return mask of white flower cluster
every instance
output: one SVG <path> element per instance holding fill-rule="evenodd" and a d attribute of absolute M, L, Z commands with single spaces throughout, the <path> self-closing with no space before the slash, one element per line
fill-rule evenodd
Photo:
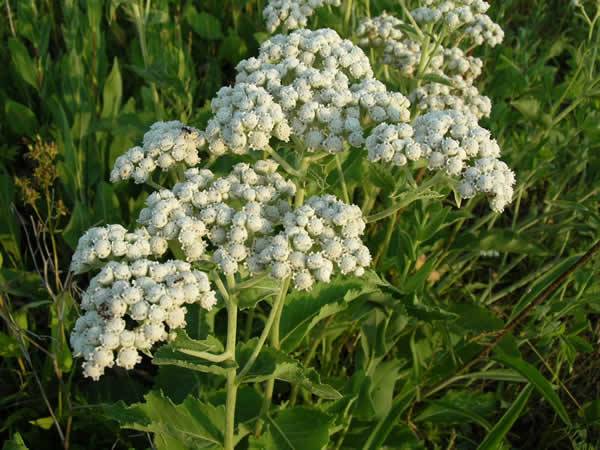
<path fill-rule="evenodd" d="M 274 102 L 272 96 L 261 87 L 245 83 L 238 83 L 231 87 L 225 87 L 221 88 L 211 103 L 213 115 L 209 122 L 205 131 L 205 135 L 210 151 L 213 155 L 221 155 L 228 150 L 236 154 L 243 154 L 251 150 L 263 150 L 267 147 L 272 136 L 285 142 L 289 140 L 291 130 L 280 105 Z"/>
<path fill-rule="evenodd" d="M 356 148 L 364 143 L 364 125 L 369 122 L 380 123 L 385 121 L 389 123 L 407 122 L 410 116 L 408 99 L 399 93 L 388 92 L 385 86 L 375 79 L 367 57 L 361 49 L 348 40 L 342 40 L 335 31 L 328 29 L 312 30 L 300 29 L 288 35 L 276 35 L 261 45 L 258 57 L 241 61 L 238 65 L 236 83 L 245 83 L 264 88 L 281 107 L 291 129 L 291 136 L 299 138 L 311 151 L 320 150 L 332 153 L 343 151 L 345 142 Z"/>
<path fill-rule="evenodd" d="M 229 274 L 237 272 L 249 253 L 249 247 L 255 236 L 271 233 L 273 228 L 290 209 L 288 200 L 296 193 L 296 186 L 276 172 L 278 165 L 269 159 L 256 162 L 253 167 L 243 163 L 235 165 L 231 173 L 225 177 L 217 178 L 207 169 L 188 169 L 185 174 L 185 181 L 177 184 L 170 190 L 165 189 L 150 195 L 146 201 L 146 207 L 140 213 L 139 222 L 146 226 L 150 235 L 178 241 L 188 261 L 196 261 L 206 256 L 207 246 L 211 246 L 213 261 L 218 264 L 224 273 Z"/>
<path fill-rule="evenodd" d="M 157 342 L 166 340 L 169 332 L 185 326 L 186 304 L 198 303 L 209 311 L 216 302 L 216 296 L 205 273 L 191 269 L 190 264 L 180 261 L 169 261 L 162 263 L 145 259 L 139 259 L 129 263 L 111 261 L 92 279 L 82 298 L 81 307 L 85 312 L 77 321 L 70 337 L 70 342 L 76 356 L 84 356 L 83 374 L 97 381 L 106 368 L 115 364 L 126 369 L 131 369 L 142 360 L 139 351 L 146 352 Z"/>
<path fill-rule="evenodd" d="M 479 119 L 483 117 L 489 117 L 492 107 L 491 101 L 488 96 L 481 95 L 477 88 L 464 82 L 463 80 L 456 78 L 450 82 L 454 82 L 456 86 L 450 86 L 440 83 L 428 83 L 416 89 L 410 93 L 409 98 L 416 106 L 418 110 L 424 112 L 450 110 L 457 110 L 474 116 Z"/>
<path fill-rule="evenodd" d="M 422 24 L 441 23 L 451 31 L 455 31 L 459 34 L 463 34 L 476 45 L 481 45 L 485 43 L 492 47 L 502 42 L 504 35 L 503 31 L 499 25 L 493 22 L 489 16 L 485 14 L 490 6 L 488 2 L 481 0 L 424 0 L 425 6 L 417 8 L 410 13 L 417 23 Z"/>
<path fill-rule="evenodd" d="M 488 97 L 481 95 L 473 83 L 482 71 L 483 64 L 482 59 L 466 55 L 459 47 L 447 48 L 439 46 L 433 49 L 433 54 L 428 55 L 426 73 L 443 78 L 445 82 L 430 82 L 415 89 L 409 95 L 410 102 L 416 104 L 418 110 L 424 112 L 451 109 L 460 110 L 474 115 L 479 118 L 489 116 L 491 109 L 491 102 Z M 404 22 L 385 13 L 379 17 L 364 19 L 358 29 L 362 45 L 368 47 L 383 48 L 383 62 L 397 68 L 404 77 L 412 78 L 416 75 L 423 58 L 421 45 L 399 29 Z"/>
<path fill-rule="evenodd" d="M 263 17 L 265 18 L 267 30 L 272 33 L 280 26 L 285 30 L 293 30 L 299 28 L 306 28 L 307 24 L 307 19 L 313 15 L 315 9 L 328 5 L 337 7 L 341 5 L 341 0 L 268 0 L 267 6 L 263 9 Z"/>
<path fill-rule="evenodd" d="M 253 272 L 268 270 L 273 278 L 280 279 L 292 276 L 295 288 L 299 290 L 310 290 L 315 282 L 328 283 L 335 272 L 362 276 L 372 259 L 369 251 L 360 238 L 364 231 L 365 225 L 360 208 L 355 205 L 347 205 L 330 194 L 320 197 L 311 197 L 304 205 L 285 215 L 283 220 L 284 230 L 275 236 L 257 239 L 252 255 L 248 260 L 249 269 Z"/>
<path fill-rule="evenodd" d="M 152 125 L 149 131 L 144 134 L 142 146 L 133 147 L 116 159 L 115 164 L 110 176 L 111 183 L 133 178 L 136 183 L 144 183 L 157 168 L 167 170 L 177 163 L 183 163 L 189 166 L 195 166 L 200 160 L 198 154 L 198 148 L 204 145 L 205 141 L 199 130 L 185 125 L 178 121 L 171 121 L 167 122 L 157 122 Z"/>
<path fill-rule="evenodd" d="M 513 173 L 504 162 L 499 161 L 500 149 L 496 141 L 492 139 L 489 131 L 479 126 L 475 117 L 456 110 L 430 112 L 417 118 L 413 127 L 403 124 L 398 125 L 382 124 L 376 127 L 367 140 L 368 157 L 371 161 L 388 162 L 402 167 L 410 160 L 427 159 L 429 170 L 444 170 L 447 174 L 461 179 L 458 190 L 462 198 L 472 198 L 477 192 L 487 193 L 492 209 L 499 212 L 511 201 L 515 179 Z"/>
<path fill-rule="evenodd" d="M 400 27 L 404 25 L 404 22 L 396 17 L 384 11 L 381 15 L 373 18 L 368 17 L 361 20 L 357 29 L 360 45 L 368 47 L 384 47 L 390 41 L 401 41 L 406 35 L 401 31 Z"/>
<path fill-rule="evenodd" d="M 123 226 L 116 224 L 111 224 L 103 227 L 94 227 L 88 230 L 80 239 L 73 255 L 70 270 L 75 273 L 83 273 L 111 259 L 118 259 L 122 258 L 131 261 L 151 256 L 162 256 L 168 248 L 167 240 L 159 236 L 151 236 L 145 228 L 140 228 L 130 233 Z"/>

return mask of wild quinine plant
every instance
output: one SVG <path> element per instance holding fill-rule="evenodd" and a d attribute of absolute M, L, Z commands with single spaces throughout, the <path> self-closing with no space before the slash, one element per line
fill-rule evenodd
<path fill-rule="evenodd" d="M 362 20 L 356 31 L 358 43 L 345 39 L 332 29 L 306 29 L 316 7 L 341 5 L 339 1 L 269 1 L 263 11 L 269 31 L 283 30 L 265 41 L 256 56 L 239 62 L 234 85 L 222 87 L 211 102 L 211 118 L 202 130 L 175 121 L 154 123 L 139 145 L 117 158 L 111 174 L 111 182 L 133 181 L 152 189 L 132 231 L 116 224 L 92 228 L 80 239 L 70 267 L 73 272 L 94 274 L 81 298 L 81 314 L 70 336 L 75 355 L 83 358 L 83 374 L 97 381 L 113 365 L 132 370 L 147 354 L 157 364 L 175 365 L 221 377 L 225 400 L 203 398 L 192 421 L 184 419 L 192 406 L 171 407 L 182 417 L 179 431 L 167 432 L 150 424 L 130 426 L 157 433 L 156 447 L 175 448 L 175 439 L 185 448 L 233 448 L 238 444 L 251 448 L 335 448 L 344 448 L 356 399 L 337 379 L 326 385 L 317 369 L 308 367 L 316 349 L 306 338 L 311 325 L 334 314 L 341 303 L 359 298 L 367 291 L 383 297 L 396 290 L 373 263 L 389 241 L 372 254 L 367 238 L 371 228 L 400 209 L 395 206 L 367 217 L 378 193 L 369 189 L 369 176 L 362 180 L 363 187 L 351 191 L 346 184 L 343 162 L 351 159 L 363 167 L 378 165 L 392 173 L 420 167 L 440 174 L 440 190 L 449 184 L 460 199 L 486 195 L 493 211 L 501 212 L 511 201 L 515 176 L 500 158 L 500 146 L 478 121 L 490 113 L 491 103 L 474 85 L 484 62 L 470 53 L 475 46 L 500 44 L 504 33 L 485 13 L 489 5 L 482 0 L 423 0 L 423 5 L 398 17 L 388 14 Z M 224 342 L 213 335 L 194 340 L 184 331 L 191 311 L 199 308 L 226 326 Z M 366 433 L 365 445 L 371 449 L 382 443 L 393 425 L 384 422 Z M 402 88 L 399 92 L 376 78 L 371 62 L 383 65 Z M 288 311 L 300 314 L 316 305 L 328 307 L 295 323 Z M 305 439 L 295 425 L 314 422 L 316 434 Z M 275 380 L 287 382 L 291 390 L 275 399 Z M 293 357 L 301 342 L 309 346 L 303 364 Z M 318 181 L 322 173 L 336 177 L 337 187 Z M 367 373 L 383 362 L 383 355 L 369 360 Z M 356 308 L 348 324 L 362 320 L 361 308 Z M 243 405 L 237 405 L 239 389 L 247 384 Z M 147 398 L 151 408 L 161 408 L 156 397 Z M 317 397 L 320 411 L 309 409 Z M 260 328 L 255 325 L 258 316 L 264 320 Z M 352 203 L 360 197 L 362 208 Z M 224 308 L 225 316 L 215 313 Z"/>

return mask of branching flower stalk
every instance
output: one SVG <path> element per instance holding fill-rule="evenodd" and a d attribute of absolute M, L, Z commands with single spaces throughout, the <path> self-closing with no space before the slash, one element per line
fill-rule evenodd
<path fill-rule="evenodd" d="M 513 197 L 514 174 L 500 158 L 500 146 L 477 121 L 490 109 L 472 83 L 481 72 L 481 61 L 466 54 L 451 42 L 497 43 L 502 33 L 484 13 L 488 5 L 480 0 L 426 1 L 427 7 L 405 12 L 407 23 L 388 15 L 365 20 L 360 27 L 361 45 L 372 50 L 383 49 L 384 61 L 410 79 L 412 89 L 408 97 L 378 81 L 363 49 L 329 29 L 310 30 L 305 28 L 314 9 L 322 5 L 339 6 L 339 0 L 311 1 L 271 0 L 265 9 L 269 29 L 296 30 L 273 36 L 261 45 L 257 56 L 239 62 L 234 85 L 221 88 L 211 102 L 212 115 L 203 131 L 176 121 L 154 123 L 141 142 L 116 159 L 110 181 L 132 180 L 152 189 L 132 231 L 118 224 L 91 228 L 81 238 L 72 259 L 71 270 L 76 273 L 95 273 L 81 299 L 82 316 L 78 319 L 70 337 L 75 356 L 82 356 L 84 375 L 96 380 L 115 365 L 131 370 L 161 342 L 172 342 L 177 351 L 218 366 L 226 378 L 224 449 L 233 450 L 237 439 L 235 413 L 238 389 L 248 377 L 266 345 L 276 352 L 281 348 L 280 325 L 288 291 L 306 291 L 342 276 L 360 277 L 384 259 L 404 205 L 393 200 L 400 187 L 395 185 L 387 209 L 370 214 L 382 189 L 378 187 L 349 185 L 342 164 L 348 152 L 361 152 L 363 164 L 380 164 L 403 171 L 413 162 L 452 180 L 459 197 L 468 199 L 482 192 L 494 211 L 501 212 Z M 249 289 L 268 277 L 280 285 L 263 327 L 243 367 L 238 368 L 238 303 Z M 187 307 L 193 303 L 207 311 L 223 305 L 228 313 L 225 343 L 214 351 L 177 347 L 178 331 L 186 326 Z M 310 168 L 323 160 L 325 169 L 337 171 L 343 201 L 317 187 Z M 369 223 L 390 218 L 374 261 L 362 238 Z M 265 383 L 261 413 L 254 426 L 255 437 L 260 437 L 273 400 L 275 374 L 270 374 Z M 240 161 L 224 173 L 208 170 L 223 154 Z M 141 3 L 132 10 L 142 38 L 149 3 L 142 14 Z M 170 187 L 171 175 L 160 185 L 151 180 L 157 170 L 178 174 Z M 356 193 L 364 193 L 363 210 L 350 203 Z M 344 10 L 346 25 L 354 19 L 351 1 Z M 449 85 L 428 82 L 428 75 L 449 80 Z M 246 324 L 246 340 L 251 336 L 253 311 Z M 338 447 L 350 425 L 350 412 Z M 294 385 L 292 398 L 295 403 L 300 387 Z M 317 348 L 316 342 L 307 355 L 308 363 Z M 420 189 L 438 180 L 433 177 L 420 185 Z M 210 157 L 204 164 L 199 157 L 205 152 Z M 323 335 L 323 346 L 331 342 Z"/>

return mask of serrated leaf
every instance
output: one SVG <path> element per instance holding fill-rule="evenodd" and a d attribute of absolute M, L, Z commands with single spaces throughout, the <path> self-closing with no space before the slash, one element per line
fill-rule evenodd
<path fill-rule="evenodd" d="M 270 347 L 264 347 L 261 351 L 255 362 L 249 372 L 242 377 L 241 382 L 246 383 L 263 382 L 273 377 L 276 379 L 300 386 L 317 396 L 326 399 L 336 400 L 342 397 L 340 393 L 329 385 L 321 383 L 319 374 L 313 368 L 305 368 L 296 360 L 283 352 Z M 240 367 L 243 367 L 248 360 L 256 344 L 256 339 L 252 340 L 239 346 L 236 353 L 236 359 Z"/>
<path fill-rule="evenodd" d="M 105 414 L 110 418 L 120 423 L 121 427 L 125 428 L 154 433 L 154 444 L 158 450 L 184 449 L 195 448 L 218 448 L 222 445 L 225 422 L 225 415 L 224 406 L 216 407 L 192 397 L 187 397 L 182 404 L 176 405 L 160 392 L 152 391 L 145 396 L 145 401 L 128 406 L 121 402 L 104 407 Z"/>
<path fill-rule="evenodd" d="M 192 339 L 183 331 L 178 331 L 176 339 L 161 347 L 153 354 L 153 363 L 157 365 L 171 365 L 185 368 L 196 371 L 218 375 L 226 376 L 227 372 L 227 363 L 213 363 L 194 356 L 194 352 L 209 352 L 215 354 L 223 353 L 223 346 L 217 338 L 209 335 L 206 340 L 196 340 Z"/>
<path fill-rule="evenodd" d="M 319 285 L 309 292 L 295 292 L 289 295 L 282 316 L 280 329 L 281 337 L 281 347 L 284 351 L 291 352 L 297 347 L 314 326 L 322 320 L 345 309 L 350 302 L 369 292 L 373 292 L 375 287 L 363 280 L 356 278 L 334 280 L 332 283 Z"/>
<path fill-rule="evenodd" d="M 282 410 L 274 419 L 270 417 L 267 418 L 267 430 L 260 439 L 250 438 L 249 449 L 280 450 L 320 450 L 326 448 L 329 441 L 329 430 L 331 417 L 319 410 L 305 407 L 295 407 Z"/>

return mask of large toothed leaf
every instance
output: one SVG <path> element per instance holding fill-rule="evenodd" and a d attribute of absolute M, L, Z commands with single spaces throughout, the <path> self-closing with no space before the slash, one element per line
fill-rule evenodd
<path fill-rule="evenodd" d="M 267 417 L 266 424 L 266 430 L 259 439 L 249 438 L 249 449 L 254 450 L 320 450 L 326 448 L 329 442 L 329 429 L 331 421 L 331 417 L 319 410 L 305 407 L 294 407 L 280 412 L 275 418 Z"/>
<path fill-rule="evenodd" d="M 281 320 L 281 346 L 284 351 L 291 352 L 301 343 L 303 339 L 317 323 L 347 308 L 348 304 L 363 295 L 377 290 L 372 284 L 360 278 L 339 279 L 329 284 L 321 284 L 309 292 L 295 292 L 289 295 Z"/>
<path fill-rule="evenodd" d="M 226 374 L 226 363 L 215 363 L 199 358 L 196 354 L 202 352 L 206 352 L 217 355 L 223 352 L 223 347 L 220 341 L 213 336 L 209 336 L 204 340 L 195 340 L 190 338 L 184 331 L 179 331 L 176 339 L 158 349 L 154 354 L 153 359 L 153 363 L 159 365 L 172 365 L 202 372 L 225 376 Z"/>
<path fill-rule="evenodd" d="M 224 407 L 215 407 L 191 397 L 187 397 L 182 404 L 176 405 L 160 392 L 152 391 L 145 396 L 145 402 L 127 406 L 122 402 L 104 407 L 105 414 L 110 418 L 120 423 L 121 427 L 136 430 L 153 433 L 155 447 L 159 450 L 200 449 L 217 449 L 222 445 L 225 420 L 225 414 Z"/>
<path fill-rule="evenodd" d="M 300 362 L 283 352 L 270 347 L 264 347 L 250 370 L 242 377 L 241 382 L 246 383 L 260 382 L 268 380 L 272 376 L 279 380 L 302 387 L 318 397 L 335 400 L 341 398 L 341 394 L 331 386 L 321 383 L 319 374 L 313 369 L 303 367 Z M 238 347 L 237 354 L 238 366 L 243 367 L 250 356 L 256 344 L 256 340 L 252 340 Z"/>

